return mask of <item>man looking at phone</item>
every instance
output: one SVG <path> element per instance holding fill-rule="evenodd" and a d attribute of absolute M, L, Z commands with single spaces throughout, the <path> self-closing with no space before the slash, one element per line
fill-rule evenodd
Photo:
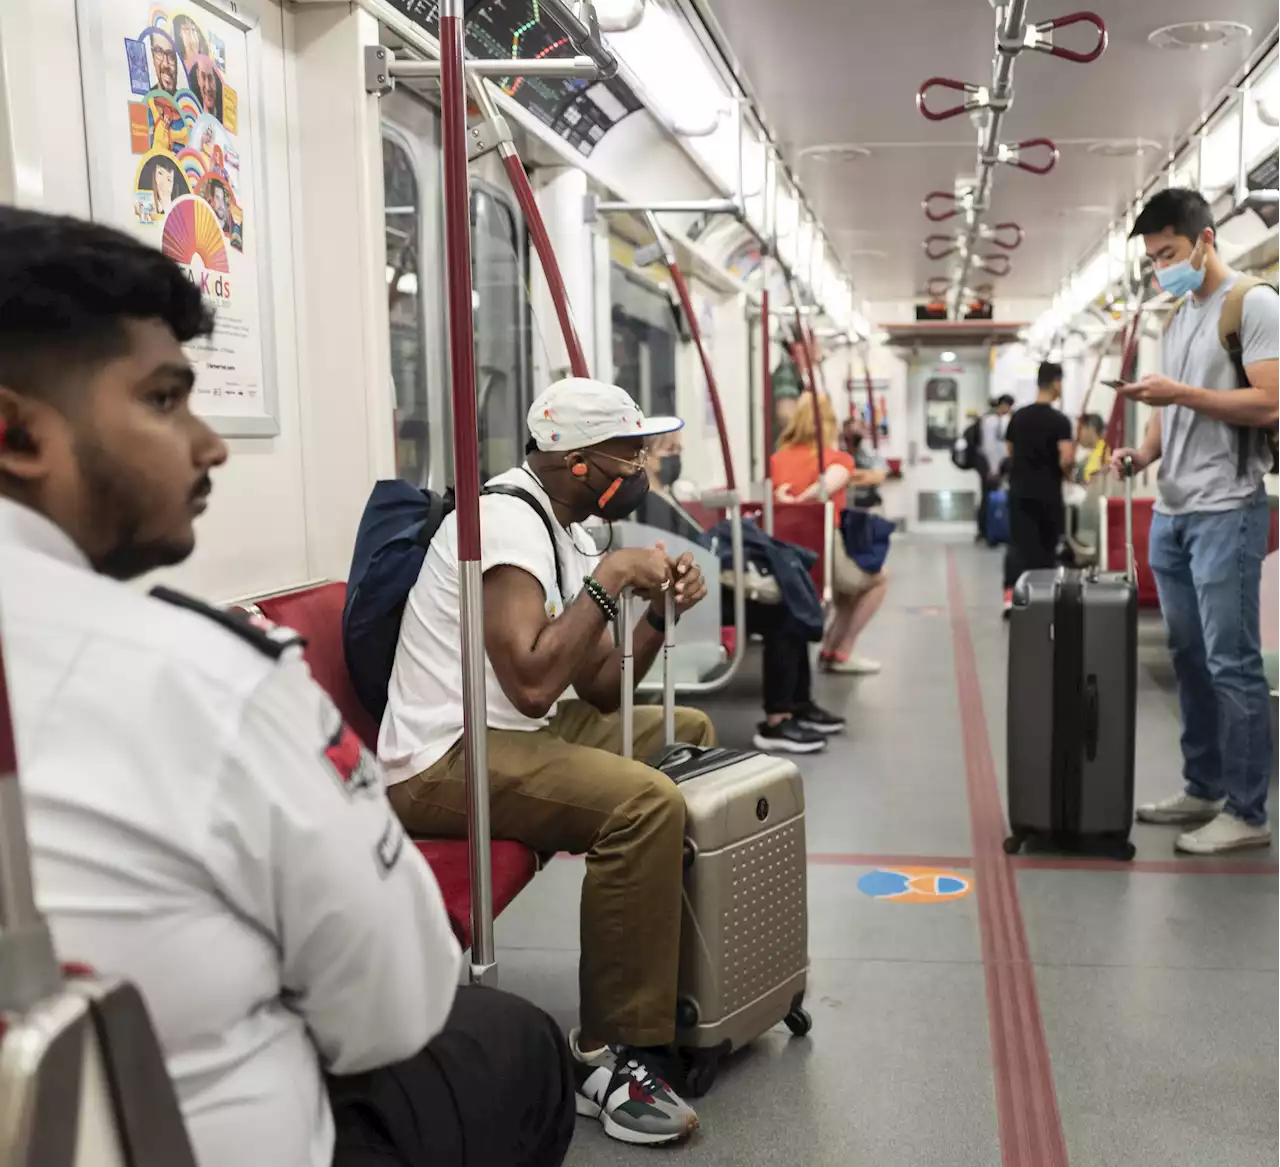
<path fill-rule="evenodd" d="M 1160 460 L 1157 498 L 1148 548 L 1173 657 L 1181 707 L 1184 792 L 1137 809 L 1139 821 L 1196 827 L 1177 838 L 1176 849 L 1205 855 L 1270 844 L 1266 804 L 1272 761 L 1269 695 L 1260 648 L 1260 581 L 1270 518 L 1262 479 L 1272 463 L 1265 432 L 1276 428 L 1279 342 L 1276 291 L 1261 285 L 1246 292 L 1240 305 L 1238 365 L 1223 344 L 1219 325 L 1232 288 L 1242 279 L 1216 253 L 1213 219 L 1208 203 L 1195 191 L 1171 188 L 1156 195 L 1140 214 L 1132 233 L 1142 238 L 1163 290 L 1184 298 L 1163 339 L 1162 370 L 1116 392 L 1154 407 L 1140 447 L 1115 451 L 1111 469 L 1119 475 L 1125 457 L 1132 457 L 1135 473 Z"/>

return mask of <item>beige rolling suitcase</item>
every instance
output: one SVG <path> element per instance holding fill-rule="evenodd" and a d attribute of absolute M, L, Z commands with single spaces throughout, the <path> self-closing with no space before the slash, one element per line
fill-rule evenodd
<path fill-rule="evenodd" d="M 687 803 L 684 896 L 677 1012 L 677 1043 L 687 1068 L 685 1093 L 696 1098 L 712 1087 L 724 1057 L 783 1021 L 796 1037 L 808 1034 L 812 1020 L 802 1007 L 808 974 L 807 877 L 803 782 L 794 762 L 758 752 L 668 744 L 651 763 L 679 784 Z M 623 695 L 624 753 L 631 756 L 633 741 L 633 613 L 623 600 Z M 669 600 L 664 661 L 663 709 L 667 743 L 674 739 L 674 685 L 666 667 L 675 624 Z"/>

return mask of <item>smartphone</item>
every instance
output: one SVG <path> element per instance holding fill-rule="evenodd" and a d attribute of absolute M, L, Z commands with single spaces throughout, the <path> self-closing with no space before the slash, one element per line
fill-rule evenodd
<path fill-rule="evenodd" d="M 1102 384 L 1115 390 L 1117 390 L 1131 383 L 1128 382 L 1117 380 L 1104 380 Z"/>

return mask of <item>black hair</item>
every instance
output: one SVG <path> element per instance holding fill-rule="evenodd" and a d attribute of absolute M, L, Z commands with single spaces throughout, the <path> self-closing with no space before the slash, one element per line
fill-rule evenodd
<path fill-rule="evenodd" d="M 1082 424 L 1092 429 L 1100 435 L 1104 435 L 1106 430 L 1106 423 L 1101 415 L 1096 413 L 1085 413 L 1081 419 Z"/>
<path fill-rule="evenodd" d="M 1159 234 L 1166 229 L 1172 229 L 1174 234 L 1195 241 L 1204 230 L 1214 228 L 1214 220 L 1210 204 L 1198 191 L 1182 188 L 1169 188 L 1159 192 L 1149 200 L 1139 215 L 1129 237 Z"/>
<path fill-rule="evenodd" d="M 212 315 L 185 271 L 159 251 L 116 230 L 81 220 L 10 207 L 0 207 L 0 385 L 30 395 L 46 394 L 66 381 L 69 374 L 129 351 L 125 323 L 130 319 L 162 321 L 182 344 L 212 331 Z"/>
<path fill-rule="evenodd" d="M 1063 379 L 1063 366 L 1058 362 L 1044 361 L 1039 367 L 1037 378 L 1037 385 L 1039 389 L 1045 389 Z"/>
<path fill-rule="evenodd" d="M 1004 405 L 1011 407 L 1015 404 L 1015 400 L 1013 396 L 1007 393 L 1001 395 L 997 398 L 995 403 L 997 406 Z"/>
<path fill-rule="evenodd" d="M 539 452 L 537 441 L 534 437 L 530 436 L 526 442 L 524 452 L 526 456 L 532 455 Z"/>

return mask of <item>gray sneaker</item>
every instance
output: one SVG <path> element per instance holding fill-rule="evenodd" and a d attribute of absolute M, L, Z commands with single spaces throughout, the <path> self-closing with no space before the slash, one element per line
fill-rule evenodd
<path fill-rule="evenodd" d="M 570 1036 L 577 1090 L 576 1107 L 578 1114 L 599 1118 L 607 1136 L 626 1143 L 654 1145 L 675 1142 L 690 1136 L 699 1126 L 697 1115 L 646 1063 L 643 1052 L 623 1047 L 606 1047 L 584 1056 L 578 1049 L 578 1031 L 574 1030 Z"/>

